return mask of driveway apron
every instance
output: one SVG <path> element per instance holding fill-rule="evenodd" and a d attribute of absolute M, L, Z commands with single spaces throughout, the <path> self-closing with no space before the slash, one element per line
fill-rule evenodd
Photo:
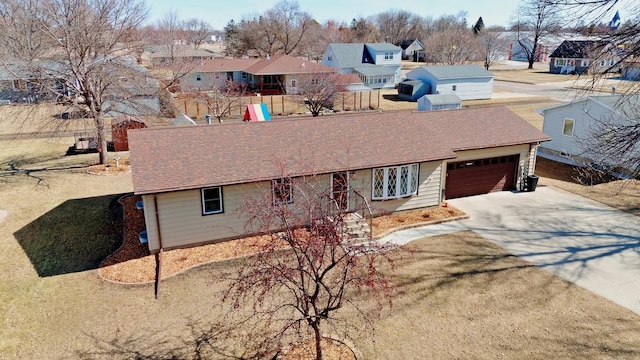
<path fill-rule="evenodd" d="M 449 200 L 452 205 L 467 213 L 471 217 L 459 223 L 464 226 L 525 260 L 640 314 L 640 218 L 574 194 L 550 187 L 538 186 L 535 192 L 498 192 L 489 194 Z"/>

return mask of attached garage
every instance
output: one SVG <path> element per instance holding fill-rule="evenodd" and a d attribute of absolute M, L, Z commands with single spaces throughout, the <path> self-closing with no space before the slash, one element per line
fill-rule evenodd
<path fill-rule="evenodd" d="M 447 199 L 488 193 L 498 191 L 511 190 L 515 188 L 517 165 L 519 162 L 519 155 L 510 155 L 504 156 L 455 162 L 447 163 L 447 170 L 445 188 L 445 195 Z"/>

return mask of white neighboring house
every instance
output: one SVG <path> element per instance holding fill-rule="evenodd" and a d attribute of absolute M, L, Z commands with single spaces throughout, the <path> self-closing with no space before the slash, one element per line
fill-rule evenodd
<path fill-rule="evenodd" d="M 640 95 L 625 96 L 621 95 L 606 95 L 602 96 L 591 96 L 537 110 L 538 113 L 544 116 L 542 131 L 551 137 L 551 141 L 541 143 L 539 154 L 544 157 L 548 157 L 561 162 L 572 164 L 595 161 L 600 165 L 609 165 L 607 164 L 600 164 L 600 160 L 591 159 L 587 153 L 592 142 L 590 140 L 593 129 L 603 121 L 607 124 L 628 123 L 635 117 L 633 108 L 637 106 L 640 99 Z"/>
<path fill-rule="evenodd" d="M 493 74 L 482 67 L 474 64 L 467 64 L 465 65 L 425 66 L 417 68 L 407 73 L 407 79 L 414 80 L 419 80 L 430 85 L 430 90 L 431 94 L 455 94 L 462 100 L 467 100 L 490 99 L 492 95 L 494 78 Z"/>

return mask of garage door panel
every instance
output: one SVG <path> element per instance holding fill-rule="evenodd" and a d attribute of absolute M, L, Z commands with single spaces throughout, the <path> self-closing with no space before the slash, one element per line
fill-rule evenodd
<path fill-rule="evenodd" d="M 451 198 L 475 195 L 498 191 L 509 190 L 513 189 L 515 180 L 515 173 L 517 161 L 517 157 L 511 155 L 510 159 L 515 161 L 509 161 L 494 163 L 489 159 L 484 159 L 460 163 L 464 165 L 472 163 L 486 165 L 457 168 L 447 169 L 446 191 L 446 197 Z M 500 159 L 503 161 L 507 157 Z"/>

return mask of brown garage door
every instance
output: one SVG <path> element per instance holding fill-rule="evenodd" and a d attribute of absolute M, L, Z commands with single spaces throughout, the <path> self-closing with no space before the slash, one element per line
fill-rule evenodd
<path fill-rule="evenodd" d="M 447 199 L 482 194 L 497 191 L 510 190 L 514 188 L 516 170 L 519 159 L 519 155 L 506 156 L 474 160 L 453 163 L 449 163 L 447 167 L 447 174 L 445 195 Z"/>

